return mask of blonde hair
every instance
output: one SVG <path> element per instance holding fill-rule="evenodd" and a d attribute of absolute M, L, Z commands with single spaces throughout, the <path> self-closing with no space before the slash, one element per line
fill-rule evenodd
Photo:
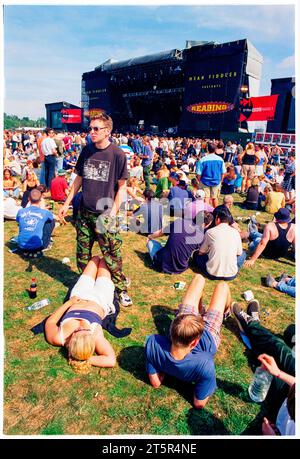
<path fill-rule="evenodd" d="M 137 177 L 130 177 L 127 181 L 127 186 L 130 187 L 137 186 L 138 182 L 138 181 Z"/>
<path fill-rule="evenodd" d="M 104 126 L 111 132 L 113 129 L 113 122 L 111 117 L 105 113 L 103 112 L 104 113 L 100 113 L 91 117 L 90 116 L 90 121 L 94 120 L 98 120 L 103 122 Z"/>
<path fill-rule="evenodd" d="M 254 149 L 254 144 L 250 142 L 250 143 L 247 144 L 246 149 L 246 150 L 250 150 Z"/>
<path fill-rule="evenodd" d="M 258 177 L 254 177 L 252 180 L 251 185 L 253 186 L 257 186 L 261 183 L 260 182 Z"/>
<path fill-rule="evenodd" d="M 85 361 L 89 359 L 93 354 L 95 350 L 95 336 L 91 333 L 73 333 L 69 341 L 68 346 L 69 356 L 74 359 L 78 361 Z"/>

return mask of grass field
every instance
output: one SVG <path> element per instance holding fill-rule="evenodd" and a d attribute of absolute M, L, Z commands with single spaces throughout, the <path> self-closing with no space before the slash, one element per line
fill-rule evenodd
<path fill-rule="evenodd" d="M 166 333 L 174 312 L 184 292 L 173 289 L 174 281 L 190 282 L 194 274 L 191 269 L 178 276 L 165 275 L 152 270 L 145 246 L 145 237 L 131 233 L 123 234 L 123 257 L 125 274 L 133 280 L 129 290 L 135 304 L 130 308 L 122 308 L 117 324 L 119 328 L 132 327 L 132 332 L 128 337 L 120 339 L 114 338 L 105 331 L 118 356 L 117 366 L 112 369 L 93 369 L 89 375 L 79 375 L 73 372 L 62 349 L 48 345 L 42 334 L 34 335 L 29 329 L 54 311 L 63 302 L 69 287 L 73 285 L 78 277 L 75 259 L 75 229 L 71 223 L 56 229 L 53 248 L 40 259 L 30 261 L 8 252 L 8 240 L 17 233 L 17 222 L 7 221 L 4 225 L 4 326 L 5 340 L 4 385 L 4 434 L 11 435 L 129 435 L 135 434 L 168 435 L 252 435 L 260 433 L 261 420 L 265 410 L 264 406 L 250 402 L 247 391 L 252 376 L 253 360 L 241 341 L 234 318 L 229 318 L 222 330 L 222 341 L 216 357 L 217 390 L 203 410 L 195 410 L 192 406 L 192 386 L 184 386 L 167 378 L 163 386 L 157 391 L 149 385 L 145 371 L 143 344 L 146 336 L 153 333 Z M 283 271 L 294 274 L 294 262 L 287 259 L 276 261 L 259 259 L 251 270 L 242 268 L 239 277 L 230 283 L 233 298 L 245 305 L 240 295 L 244 291 L 250 288 L 265 309 L 261 316 L 262 324 L 277 334 L 282 334 L 287 325 L 294 321 L 294 300 L 288 296 L 264 286 L 262 280 L 269 271 L 278 276 Z M 51 303 L 44 309 L 30 312 L 23 309 L 31 303 L 27 291 L 32 277 L 36 277 L 38 285 L 38 299 L 49 298 Z M 215 282 L 207 280 L 204 302 L 209 301 Z M 236 205 L 232 211 L 235 216 L 245 216 L 250 214 Z M 264 223 L 271 218 L 265 212 L 258 216 L 258 222 Z M 66 256 L 70 258 L 72 264 L 68 268 L 61 261 Z M 240 195 L 234 195 L 237 202 L 241 201 Z"/>

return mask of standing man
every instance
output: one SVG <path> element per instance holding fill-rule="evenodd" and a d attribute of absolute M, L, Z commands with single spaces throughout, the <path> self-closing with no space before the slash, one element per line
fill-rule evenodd
<path fill-rule="evenodd" d="M 54 140 L 54 131 L 51 129 L 45 129 L 46 137 L 41 144 L 41 149 L 44 156 L 45 172 L 45 184 L 48 189 L 50 189 L 51 182 L 55 175 L 56 163 L 56 158 L 58 157 L 56 144 Z"/>
<path fill-rule="evenodd" d="M 92 143 L 84 147 L 75 166 L 76 177 L 64 205 L 60 209 L 59 214 L 60 218 L 64 217 L 72 200 L 82 187 L 82 199 L 76 222 L 77 240 L 77 264 L 79 272 L 83 271 L 91 257 L 92 248 L 95 241 L 98 241 L 101 250 L 106 263 L 111 273 L 114 284 L 119 295 L 120 303 L 124 306 L 129 306 L 133 303 L 127 292 L 126 278 L 122 270 L 121 246 L 122 242 L 120 235 L 116 232 L 115 220 L 121 204 L 126 198 L 126 180 L 128 176 L 126 154 L 109 140 L 113 126 L 112 119 L 107 115 L 103 113 L 91 118 L 89 130 Z"/>
<path fill-rule="evenodd" d="M 220 193 L 221 183 L 225 175 L 226 171 L 224 160 L 219 156 L 215 153 L 216 149 L 216 145 L 213 143 L 208 143 L 207 147 L 209 155 L 203 157 L 196 165 L 196 176 L 200 183 L 200 188 L 204 190 L 205 194 L 205 203 L 210 204 L 215 208 L 218 204 L 218 198 Z"/>
<path fill-rule="evenodd" d="M 140 153 L 140 158 L 142 158 L 142 162 L 143 172 L 145 184 L 145 189 L 148 190 L 150 189 L 150 174 L 152 166 L 153 156 L 153 152 L 150 145 L 149 138 L 148 136 L 144 136 L 143 139 L 143 150 L 141 154 Z"/>

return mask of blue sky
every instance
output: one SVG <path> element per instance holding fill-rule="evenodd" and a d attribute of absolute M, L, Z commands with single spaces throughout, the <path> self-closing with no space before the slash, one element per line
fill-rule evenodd
<path fill-rule="evenodd" d="M 224 5 L 204 6 L 200 5 L 180 6 L 106 6 L 102 5 L 80 6 L 64 6 L 6 5 L 4 9 L 4 71 L 5 93 L 4 109 L 5 113 L 36 118 L 45 115 L 45 104 L 63 100 L 79 105 L 81 98 L 81 73 L 92 70 L 98 65 L 110 58 L 120 60 L 177 48 L 184 49 L 186 40 L 201 40 L 225 42 L 247 37 L 264 57 L 260 95 L 270 94 L 271 78 L 287 77 L 295 75 L 294 52 L 294 20 L 295 14 L 293 5 Z"/>

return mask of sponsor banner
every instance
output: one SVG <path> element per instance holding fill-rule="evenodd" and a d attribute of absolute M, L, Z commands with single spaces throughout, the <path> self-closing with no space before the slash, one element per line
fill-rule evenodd
<path fill-rule="evenodd" d="M 76 124 L 81 123 L 82 119 L 82 110 L 80 109 L 62 109 L 61 112 L 61 122 L 64 123 L 71 123 Z"/>
<path fill-rule="evenodd" d="M 272 139 L 272 134 L 270 133 L 265 133 L 264 138 L 264 143 L 271 143 Z"/>
<path fill-rule="evenodd" d="M 258 97 L 244 98 L 240 100 L 240 116 L 239 120 L 248 122 L 253 121 L 269 121 L 274 119 L 275 115 L 277 102 L 278 98 L 278 94 L 276 95 Z"/>
<path fill-rule="evenodd" d="M 258 142 L 263 142 L 264 138 L 264 133 L 256 133 L 255 140 L 255 142 L 260 143 Z"/>
<path fill-rule="evenodd" d="M 187 107 L 187 110 L 192 113 L 201 114 L 218 114 L 233 110 L 235 106 L 233 104 L 225 102 L 202 102 L 200 103 L 192 104 Z"/>
<path fill-rule="evenodd" d="M 281 134 L 277 133 L 275 134 L 273 134 L 272 137 L 272 143 L 278 144 L 279 142 L 280 144 L 281 138 Z"/>
<path fill-rule="evenodd" d="M 291 135 L 287 134 L 282 134 L 281 139 L 281 143 L 284 144 L 288 144 L 292 143 L 290 141 Z"/>
<path fill-rule="evenodd" d="M 292 136 L 291 134 L 290 143 L 293 145 L 295 145 L 295 134 L 293 134 Z"/>

